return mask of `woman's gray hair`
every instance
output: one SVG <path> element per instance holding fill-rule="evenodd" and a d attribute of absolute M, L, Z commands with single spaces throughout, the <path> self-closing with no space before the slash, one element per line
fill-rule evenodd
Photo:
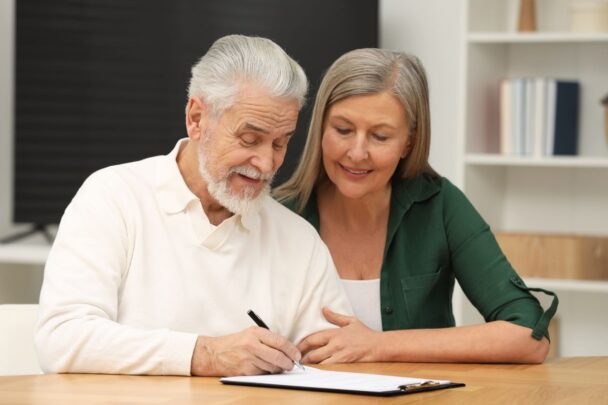
<path fill-rule="evenodd" d="M 343 55 L 333 63 L 325 75 L 318 91 L 311 118 L 306 144 L 298 165 L 292 177 L 274 191 L 274 196 L 280 201 L 295 200 L 296 211 L 301 212 L 311 196 L 313 188 L 327 177 L 322 161 L 322 140 L 324 119 L 328 107 L 341 100 L 351 96 L 389 92 L 401 102 L 406 120 L 409 126 L 410 150 L 407 156 L 397 166 L 393 177 L 412 178 L 426 172 L 433 176 L 437 175 L 428 163 L 430 144 L 430 119 L 429 94 L 426 74 L 422 65 L 417 57 L 404 53 L 374 48 L 365 48 L 351 51 Z"/>
<path fill-rule="evenodd" d="M 251 83 L 261 87 L 273 96 L 297 100 L 301 109 L 304 104 L 308 86 L 308 81 L 302 67 L 285 53 L 283 49 L 271 40 L 259 37 L 251 37 L 240 35 L 227 35 L 215 41 L 204 56 L 191 68 L 192 75 L 188 91 L 188 97 L 199 97 L 210 106 L 212 113 L 217 117 L 226 109 L 233 105 L 240 89 L 243 84 Z"/>

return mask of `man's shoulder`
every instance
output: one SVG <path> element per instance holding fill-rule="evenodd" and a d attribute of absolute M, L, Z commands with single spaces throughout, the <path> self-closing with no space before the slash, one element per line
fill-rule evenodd
<path fill-rule="evenodd" d="M 312 226 L 303 218 L 288 207 L 278 202 L 273 197 L 267 197 L 263 205 L 264 209 L 272 220 L 291 226 L 299 227 L 307 229 L 311 229 L 316 232 Z"/>
<path fill-rule="evenodd" d="M 85 181 L 84 185 L 91 187 L 107 186 L 113 189 L 130 188 L 131 183 L 141 185 L 144 183 L 153 184 L 158 165 L 165 156 L 156 156 L 154 157 L 146 158 L 142 160 L 114 165 L 100 169 L 92 173 Z"/>
<path fill-rule="evenodd" d="M 305 219 L 271 197 L 267 197 L 263 206 L 263 214 L 268 222 L 284 230 L 290 234 L 297 234 L 301 236 L 317 239 L 321 239 L 313 226 Z"/>

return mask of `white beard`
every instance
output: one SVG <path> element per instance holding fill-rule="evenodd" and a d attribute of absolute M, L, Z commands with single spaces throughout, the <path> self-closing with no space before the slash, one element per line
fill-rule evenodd
<path fill-rule="evenodd" d="M 242 216 L 258 211 L 263 201 L 270 193 L 270 185 L 272 181 L 273 175 L 264 175 L 257 170 L 249 166 L 237 166 L 229 169 L 227 173 L 221 175 L 219 180 L 214 179 L 207 167 L 208 162 L 203 148 L 204 141 L 198 151 L 199 165 L 199 171 L 203 179 L 206 183 L 209 194 L 221 205 L 233 213 Z M 257 190 L 253 187 L 245 187 L 240 195 L 231 193 L 229 185 L 229 177 L 234 174 L 241 174 L 254 179 L 262 179 L 267 182 L 257 196 L 253 196 Z"/>

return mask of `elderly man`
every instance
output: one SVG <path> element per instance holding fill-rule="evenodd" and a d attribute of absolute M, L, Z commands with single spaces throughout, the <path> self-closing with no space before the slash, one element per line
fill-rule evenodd
<path fill-rule="evenodd" d="M 40 300 L 41 311 L 35 339 L 42 368 L 48 372 L 201 375 L 231 375 L 276 372 L 291 369 L 301 356 L 294 344 L 313 332 L 332 326 L 320 315 L 323 305 L 341 312 L 351 313 L 328 251 L 312 227 L 268 196 L 272 176 L 282 163 L 308 86 L 302 68 L 271 40 L 234 35 L 219 39 L 193 68 L 186 114 L 187 139 L 180 140 L 170 154 L 100 170 L 87 179 L 67 208 L 46 265 Z M 251 308 L 268 324 L 269 330 L 254 326 L 246 311 Z"/>

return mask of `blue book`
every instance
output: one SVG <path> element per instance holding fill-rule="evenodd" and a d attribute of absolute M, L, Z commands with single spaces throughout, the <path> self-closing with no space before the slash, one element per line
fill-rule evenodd
<path fill-rule="evenodd" d="M 578 81 L 563 81 L 557 80 L 556 85 L 555 110 L 553 155 L 577 155 L 579 111 L 580 85 Z"/>

